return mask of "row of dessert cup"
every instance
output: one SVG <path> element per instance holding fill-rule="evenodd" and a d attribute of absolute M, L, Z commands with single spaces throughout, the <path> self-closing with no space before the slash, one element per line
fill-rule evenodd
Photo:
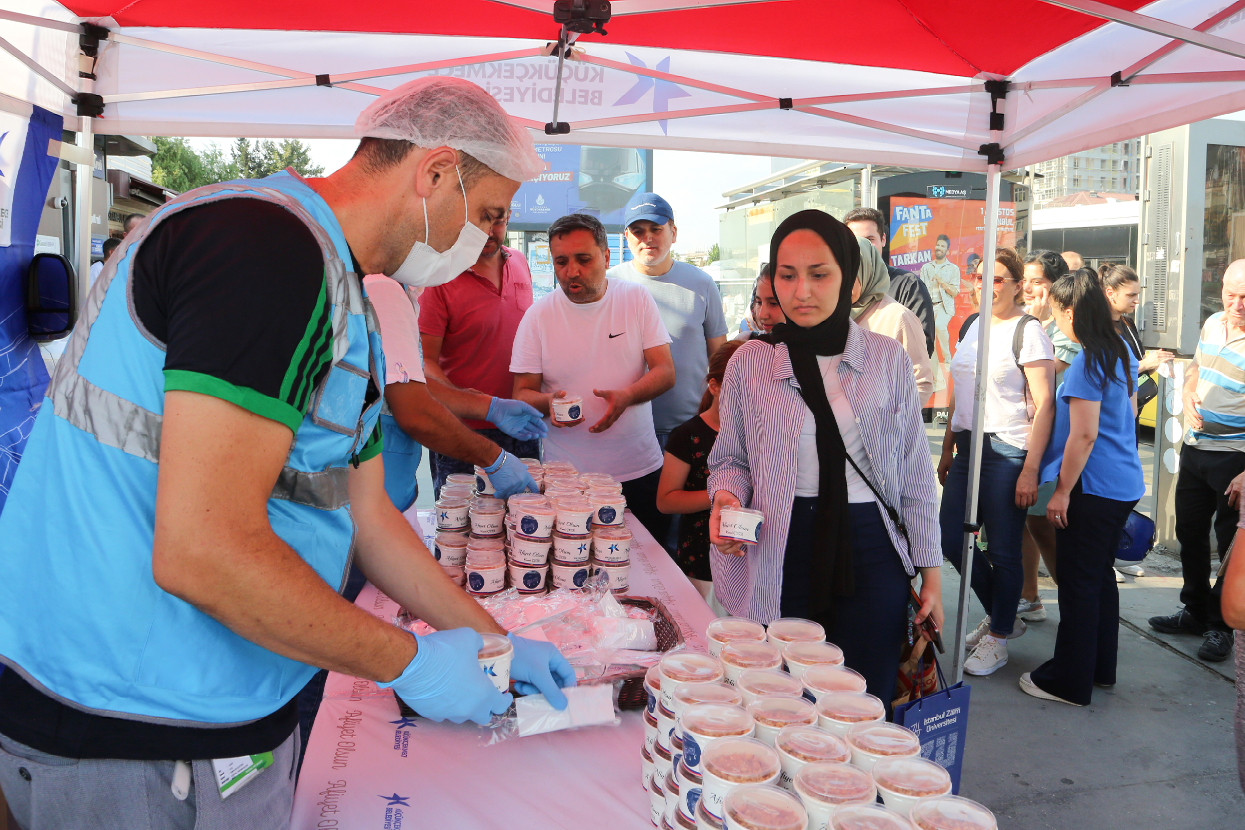
<path fill-rule="evenodd" d="M 791 618 L 776 620 L 767 628 L 744 618 L 716 618 L 708 628 L 709 655 L 685 650 L 668 654 L 644 676 L 648 702 L 644 713 L 643 780 L 650 797 L 654 825 L 675 830 L 693 827 L 738 830 L 875 830 L 882 828 L 933 830 L 996 830 L 994 815 L 983 805 L 951 794 L 951 777 L 943 767 L 921 757 L 921 745 L 912 731 L 886 722 L 883 702 L 865 691 L 865 678 L 843 665 L 843 652 L 825 639 L 824 628 L 813 621 Z"/>

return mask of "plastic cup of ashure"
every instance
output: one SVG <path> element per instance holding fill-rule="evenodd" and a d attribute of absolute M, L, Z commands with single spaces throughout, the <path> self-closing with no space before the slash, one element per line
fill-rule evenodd
<path fill-rule="evenodd" d="M 806 691 L 816 700 L 828 693 L 841 691 L 866 692 L 867 682 L 863 675 L 848 667 L 840 665 L 819 665 L 807 668 L 801 677 L 801 681 Z"/>
<path fill-rule="evenodd" d="M 552 539 L 552 549 L 554 559 L 566 563 L 586 563 L 590 556 L 592 537 L 588 535 L 564 535 L 560 533 L 555 533 Z"/>
<path fill-rule="evenodd" d="M 489 595 L 497 593 L 505 589 L 506 577 L 506 566 L 503 554 L 501 563 L 495 564 L 475 564 L 469 555 L 464 569 L 466 577 L 466 586 L 469 592 L 480 595 Z"/>
<path fill-rule="evenodd" d="M 848 730 L 853 726 L 859 723 L 882 722 L 885 717 L 885 706 L 881 699 L 871 694 L 860 692 L 832 692 L 822 696 L 816 703 L 819 728 L 836 735 L 846 737 Z"/>
<path fill-rule="evenodd" d="M 722 682 L 681 684 L 675 691 L 670 709 L 676 719 L 675 734 L 682 737 L 681 717 L 688 708 L 699 704 L 712 703 L 743 708 L 742 694 L 734 687 Z"/>
<path fill-rule="evenodd" d="M 434 556 L 440 563 L 444 567 L 456 566 L 461 568 L 465 561 L 468 537 L 460 532 L 448 531 L 437 532 L 434 543 Z"/>
<path fill-rule="evenodd" d="M 817 715 L 813 704 L 801 697 L 775 696 L 766 696 L 758 699 L 748 706 L 747 710 L 756 722 L 756 738 L 771 747 L 775 746 L 778 733 L 785 727 L 797 725 L 816 726 Z"/>
<path fill-rule="evenodd" d="M 777 669 L 750 669 L 742 672 L 737 679 L 735 685 L 741 692 L 745 707 L 762 697 L 774 695 L 784 696 L 801 697 L 804 690 L 802 684 L 788 673 Z"/>
<path fill-rule="evenodd" d="M 450 499 L 443 497 L 436 502 L 437 530 L 459 530 L 468 527 L 468 505 L 466 499 Z"/>
<path fill-rule="evenodd" d="M 921 800 L 911 808 L 911 818 L 913 825 L 920 830 L 997 830 L 997 822 L 992 812 L 984 806 L 972 800 L 958 796 L 946 795 Z"/>
<path fill-rule="evenodd" d="M 671 830 L 709 830 L 724 830 L 724 821 L 715 817 L 706 810 L 702 798 L 697 804 L 695 821 L 690 826 L 687 817 L 680 812 L 677 817 L 680 826 Z"/>
<path fill-rule="evenodd" d="M 795 677 L 800 678 L 808 668 L 820 665 L 842 665 L 844 661 L 844 654 L 838 646 L 828 642 L 796 641 L 788 643 L 782 647 L 782 651 L 787 671 Z"/>
<path fill-rule="evenodd" d="M 908 818 L 882 805 L 861 803 L 844 805 L 836 810 L 830 822 L 830 830 L 912 830 L 913 826 Z"/>
<path fill-rule="evenodd" d="M 767 636 L 769 641 L 781 649 L 789 643 L 796 642 L 825 642 L 825 631 L 823 626 L 816 622 L 800 618 L 780 618 L 771 622 L 767 628 Z"/>
<path fill-rule="evenodd" d="M 782 664 L 781 653 L 777 647 L 768 643 L 745 640 L 738 640 L 727 644 L 721 650 L 718 656 L 722 664 L 727 682 L 734 685 L 745 670 L 756 669 L 779 669 Z"/>
<path fill-rule="evenodd" d="M 602 573 L 606 574 L 610 591 L 617 594 L 627 592 L 629 585 L 630 562 L 603 562 L 597 561 L 595 573 Z"/>
<path fill-rule="evenodd" d="M 877 796 L 876 787 L 870 775 L 848 764 L 836 762 L 814 762 L 806 765 L 798 771 L 793 781 L 793 789 L 804 805 L 808 813 L 810 830 L 825 830 L 839 807 L 850 804 L 873 804 Z"/>
<path fill-rule="evenodd" d="M 879 760 L 873 767 L 872 774 L 884 804 L 907 817 L 918 800 L 950 794 L 952 789 L 951 777 L 947 770 L 935 762 L 919 757 L 902 757 Z"/>
<path fill-rule="evenodd" d="M 514 525 L 517 533 L 528 538 L 548 540 L 551 536 L 555 521 L 556 513 L 555 509 L 546 503 L 542 496 L 540 502 L 528 501 L 517 503 L 512 502 L 510 506 L 511 514 L 514 518 Z"/>
<path fill-rule="evenodd" d="M 704 774 L 703 759 L 708 747 L 719 741 L 729 738 L 750 737 L 754 734 L 754 721 L 747 711 L 738 706 L 721 703 L 701 703 L 686 707 L 677 718 L 683 744 L 683 763 L 696 774 Z"/>
<path fill-rule="evenodd" d="M 479 652 L 479 663 L 481 668 L 496 688 L 503 693 L 508 690 L 510 679 L 510 669 L 514 653 L 514 647 L 512 641 L 504 635 L 491 633 L 481 634 L 483 645 Z"/>
<path fill-rule="evenodd" d="M 474 483 L 475 491 L 479 494 L 486 495 L 490 495 L 496 492 L 493 484 L 486 470 L 483 467 L 477 466 L 474 469 Z"/>
<path fill-rule="evenodd" d="M 781 768 L 776 750 L 753 738 L 725 738 L 714 743 L 706 749 L 702 763 L 704 768 L 701 803 L 709 814 L 717 818 L 724 819 L 724 801 L 731 791 L 747 785 L 775 784 L 780 776 Z"/>
<path fill-rule="evenodd" d="M 666 804 L 666 797 L 664 787 L 666 775 L 661 775 L 655 770 L 650 780 L 649 785 L 651 820 L 655 826 L 660 827 L 664 819 Z"/>
<path fill-rule="evenodd" d="M 469 516 L 472 535 L 479 537 L 491 537 L 501 535 L 504 531 L 504 523 L 506 512 L 504 504 L 499 503 L 482 503 L 469 509 Z"/>
<path fill-rule="evenodd" d="M 593 540 L 593 553 L 598 562 L 620 563 L 629 561 L 629 557 L 633 536 L 632 532 L 624 526 L 605 526 L 594 529 Z"/>
<path fill-rule="evenodd" d="M 588 496 L 588 501 L 593 510 L 592 522 L 596 526 L 614 526 L 623 524 L 626 499 L 620 492 L 616 493 L 595 493 Z"/>
<path fill-rule="evenodd" d="M 474 475 L 467 473 L 453 473 L 446 476 L 445 485 L 457 485 L 461 484 L 470 487 L 474 487 L 475 481 Z"/>
<path fill-rule="evenodd" d="M 668 708 L 672 708 L 674 691 L 681 685 L 693 683 L 720 682 L 723 678 L 723 667 L 718 660 L 706 654 L 687 651 L 666 654 L 658 664 L 661 677 L 661 700 Z"/>
<path fill-rule="evenodd" d="M 779 754 L 782 771 L 780 778 L 780 786 L 790 790 L 794 785 L 794 778 L 798 771 L 809 763 L 828 762 L 847 763 L 850 758 L 850 751 L 845 741 L 841 737 L 812 726 L 789 726 L 780 730 L 775 742 L 775 747 Z"/>
<path fill-rule="evenodd" d="M 740 617 L 719 617 L 710 622 L 706 632 L 709 651 L 714 657 L 719 657 L 722 650 L 728 643 L 739 640 L 743 641 L 766 642 L 765 628 L 760 624 L 748 619 Z"/>
<path fill-rule="evenodd" d="M 555 528 L 558 533 L 569 536 L 576 536 L 589 535 L 592 531 L 593 507 L 586 498 L 581 496 L 556 499 L 555 504 L 556 515 Z"/>
<path fill-rule="evenodd" d="M 725 826 L 728 830 L 807 830 L 808 820 L 806 811 L 799 799 L 787 791 L 771 785 L 754 785 L 737 788 L 729 793 L 724 800 Z"/>
<path fill-rule="evenodd" d="M 576 424 L 583 420 L 582 396 L 575 394 L 569 393 L 563 396 L 551 398 L 551 405 L 553 420 L 562 424 Z"/>
<path fill-rule="evenodd" d="M 888 723 L 860 723 L 849 728 L 846 739 L 852 754 L 851 764 L 869 773 L 878 761 L 884 758 L 919 756 L 921 751 L 920 741 L 914 733 L 903 727 Z"/>
<path fill-rule="evenodd" d="M 518 564 L 544 566 L 548 560 L 552 544 L 549 539 L 532 539 L 521 535 L 517 535 L 512 538 L 510 549 L 510 562 Z"/>
<path fill-rule="evenodd" d="M 588 563 L 566 563 L 554 558 L 550 564 L 550 579 L 554 588 L 558 589 L 567 588 L 582 588 L 588 579 L 589 573 Z"/>
<path fill-rule="evenodd" d="M 720 512 L 720 524 L 719 535 L 723 537 L 754 544 L 758 542 L 764 518 L 762 511 L 743 507 L 729 506 L 723 508 Z"/>
<path fill-rule="evenodd" d="M 510 562 L 508 566 L 508 573 L 511 586 L 521 593 L 531 594 L 544 592 L 546 586 L 546 580 L 548 569 L 547 565 L 532 565 Z"/>

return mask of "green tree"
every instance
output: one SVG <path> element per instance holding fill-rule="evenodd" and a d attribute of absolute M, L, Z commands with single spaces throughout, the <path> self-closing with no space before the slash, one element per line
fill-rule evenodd
<path fill-rule="evenodd" d="M 279 144 L 270 140 L 262 142 L 261 154 L 265 175 L 291 167 L 304 176 L 315 177 L 322 176 L 324 172 L 323 166 L 314 165 L 311 161 L 309 147 L 301 141 L 294 139 L 284 139 Z"/>
<path fill-rule="evenodd" d="M 263 176 L 261 158 L 257 148 L 253 148 L 250 141 L 243 137 L 236 139 L 231 151 L 231 156 L 229 164 L 231 178 L 258 178 Z"/>
<path fill-rule="evenodd" d="M 715 262 L 720 260 L 720 248 L 718 242 L 712 245 L 709 251 L 707 263 Z"/>
<path fill-rule="evenodd" d="M 236 139 L 230 147 L 228 159 L 220 145 L 213 144 L 204 152 L 197 152 L 185 138 L 155 137 L 157 152 L 153 160 L 153 177 L 156 183 L 175 191 L 182 192 L 205 185 L 237 178 L 260 178 L 291 167 L 304 176 L 316 177 L 323 175 L 323 167 L 312 163 L 308 146 L 300 140 L 286 139 L 281 141 Z"/>
<path fill-rule="evenodd" d="M 210 180 L 203 158 L 194 150 L 184 138 L 153 137 L 158 151 L 153 158 L 153 177 L 156 184 L 178 192 L 183 192 L 217 180 Z"/>

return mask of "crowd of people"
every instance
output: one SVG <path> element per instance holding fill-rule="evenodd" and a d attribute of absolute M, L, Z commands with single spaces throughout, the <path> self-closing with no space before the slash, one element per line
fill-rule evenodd
<path fill-rule="evenodd" d="M 37 830 L 87 815 L 93 826 L 286 826 L 299 756 L 326 668 L 377 681 L 427 718 L 485 723 L 512 703 L 477 670 L 481 633 L 501 631 L 479 605 L 445 576 L 401 513 L 417 501 L 416 471 L 426 446 L 436 490 L 455 472 L 484 469 L 500 497 L 537 488 L 521 458 L 539 457 L 614 476 L 633 515 L 669 552 L 715 610 L 766 624 L 782 616 L 814 619 L 889 707 L 909 618 L 944 624 L 942 565 L 975 546 L 969 581 L 987 614 L 970 635 L 966 672 L 987 677 L 1008 662 L 1008 642 L 1047 615 L 1036 586 L 1040 560 L 1057 583 L 1061 616 L 1053 656 L 1019 678 L 1027 695 L 1077 706 L 1116 682 L 1118 619 L 1115 554 L 1122 527 L 1145 488 L 1137 447 L 1138 376 L 1172 355 L 1144 351 L 1132 322 L 1138 277 L 1124 266 L 1072 267 L 1067 254 L 1002 248 L 970 278 L 976 299 L 991 291 L 990 313 L 967 324 L 954 351 L 947 333 L 961 279 L 942 236 L 921 276 L 885 264 L 886 217 L 862 207 L 839 220 L 820 210 L 800 210 L 777 226 L 738 337 L 731 342 L 715 282 L 701 270 L 674 258 L 675 209 L 657 193 L 636 193 L 622 222 L 632 259 L 615 264 L 602 222 L 587 213 L 558 217 L 547 230 L 557 289 L 537 300 L 524 254 L 506 245 L 511 198 L 542 167 L 531 140 L 483 89 L 460 79 L 430 76 L 384 94 L 358 118 L 359 150 L 343 169 L 320 180 L 283 172 L 264 181 L 190 191 L 139 222 L 111 252 L 51 386 L 0 522 L 0 784 L 21 826 Z M 1185 582 L 1180 612 L 1149 621 L 1159 632 L 1200 634 L 1204 659 L 1225 660 L 1245 609 L 1245 564 L 1211 586 L 1210 529 L 1227 555 L 1245 469 L 1245 260 L 1224 274 L 1224 311 L 1207 321 L 1183 394 L 1189 425 L 1175 500 Z M 542 693 L 561 708 L 575 672 L 553 646 L 513 635 L 516 690 Z M 366 578 L 438 631 L 414 637 L 350 604 Z M 268 752 L 277 770 L 226 800 L 213 785 L 212 760 Z M 940 459 L 932 461 L 922 409 L 934 389 L 947 387 L 950 403 Z M 740 505 L 761 511 L 765 529 L 755 545 L 722 535 L 721 512 Z M 570 424 L 550 418 L 554 400 L 581 397 L 583 418 Z M 981 534 L 964 534 L 968 489 L 978 491 Z M 71 788 L 57 772 L 83 758 Z M 982 453 L 975 482 L 968 458 L 975 442 Z M 979 344 L 989 345 L 984 377 L 977 377 Z"/>

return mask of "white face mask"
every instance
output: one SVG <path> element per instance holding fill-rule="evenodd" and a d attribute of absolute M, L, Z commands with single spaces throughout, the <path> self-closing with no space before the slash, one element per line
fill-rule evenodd
<path fill-rule="evenodd" d="M 398 282 L 417 288 L 438 286 L 451 281 L 472 266 L 478 259 L 489 237 L 486 232 L 468 221 L 465 189 L 462 184 L 461 173 L 455 165 L 464 199 L 464 225 L 455 243 L 446 252 L 438 252 L 427 243 L 417 241 L 402 264 L 390 277 Z M 426 239 L 430 231 L 426 200 L 424 204 L 425 232 Z"/>

